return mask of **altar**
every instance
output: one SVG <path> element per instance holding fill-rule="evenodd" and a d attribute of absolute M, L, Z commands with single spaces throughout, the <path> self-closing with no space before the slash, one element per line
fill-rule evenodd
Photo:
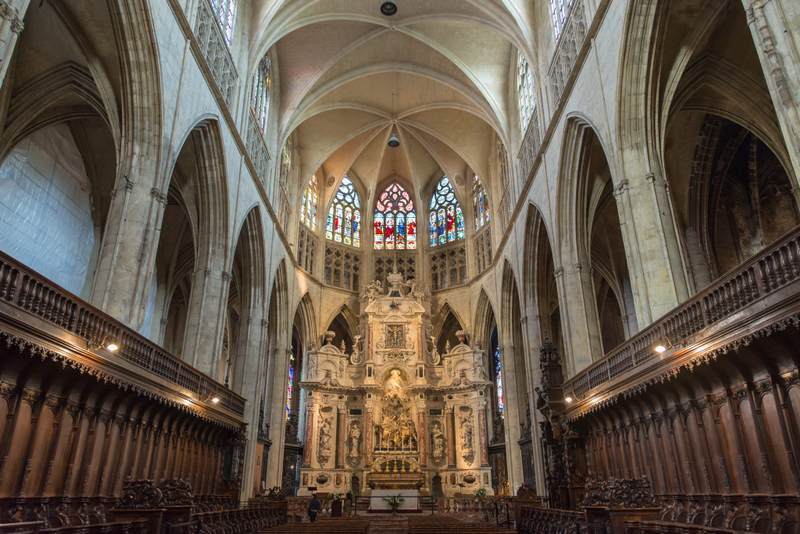
<path fill-rule="evenodd" d="M 397 511 L 413 512 L 420 511 L 419 490 L 375 489 L 371 491 L 369 512 L 389 512 L 393 509 L 386 499 L 397 496 L 402 500 Z"/>
<path fill-rule="evenodd" d="M 491 494 L 491 470 L 488 460 L 487 425 L 491 388 L 484 351 L 469 345 L 466 332 L 458 332 L 459 343 L 454 347 L 447 345 L 443 354 L 438 352 L 430 321 L 430 297 L 411 280 L 406 280 L 398 273 L 390 273 L 386 289 L 379 280 L 367 285 L 361 297 L 358 331 L 354 333 L 352 350 L 347 354 L 342 343 L 337 347 L 333 332 L 327 332 L 323 346 L 309 350 L 306 356 L 300 386 L 305 391 L 306 406 L 301 418 L 304 446 L 299 495 L 306 495 L 314 491 L 329 493 L 354 493 L 379 497 L 402 494 L 408 496 L 403 506 L 418 507 L 420 491 L 431 492 L 435 480 L 446 496 L 484 490 Z M 384 506 L 383 498 L 372 498 L 372 506 Z"/>

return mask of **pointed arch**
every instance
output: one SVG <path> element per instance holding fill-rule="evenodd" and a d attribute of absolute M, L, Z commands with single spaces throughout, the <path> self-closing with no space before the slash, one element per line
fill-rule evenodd
<path fill-rule="evenodd" d="M 445 353 L 445 347 L 449 344 L 450 347 L 454 347 L 458 342 L 456 332 L 465 329 L 465 324 L 456 311 L 451 306 L 447 301 L 439 309 L 433 322 L 433 332 L 436 339 L 437 350 L 441 353 Z"/>
<path fill-rule="evenodd" d="M 373 247 L 377 250 L 413 250 L 417 248 L 418 237 L 417 224 L 417 215 L 412 194 L 395 178 L 388 183 L 376 196 L 373 217 Z"/>
<path fill-rule="evenodd" d="M 488 350 L 488 345 L 493 329 L 497 327 L 494 307 L 484 287 L 482 287 L 479 294 L 473 322 L 474 338 L 473 345 L 478 346 L 485 350 Z"/>
<path fill-rule="evenodd" d="M 310 295 L 306 292 L 300 300 L 298 304 L 294 315 L 293 324 L 297 327 L 305 347 L 312 348 L 319 345 L 319 332 L 316 321 L 316 315 Z"/>
<path fill-rule="evenodd" d="M 435 184 L 429 204 L 429 245 L 433 247 L 464 239 L 465 233 L 465 228 L 463 212 L 454 187 L 448 175 L 443 175 Z"/>
<path fill-rule="evenodd" d="M 233 255 L 230 286 L 226 319 L 228 323 L 227 330 L 231 335 L 228 345 L 230 352 L 228 368 L 232 369 L 233 379 L 228 381 L 235 391 L 241 392 L 246 375 L 258 367 L 254 360 L 261 356 L 249 348 L 248 331 L 254 319 L 263 318 L 263 308 L 267 298 L 266 289 L 265 249 L 263 237 L 263 226 L 259 206 L 250 209 L 241 226 Z M 257 340 L 249 340 L 256 344 Z M 232 333 L 234 327 L 237 331 Z"/>

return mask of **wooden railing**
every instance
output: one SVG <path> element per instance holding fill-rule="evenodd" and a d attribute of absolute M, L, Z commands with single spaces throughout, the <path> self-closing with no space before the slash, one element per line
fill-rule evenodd
<path fill-rule="evenodd" d="M 785 292 L 788 285 L 800 279 L 800 227 L 798 227 L 679 306 L 608 353 L 604 357 L 565 382 L 564 391 L 578 399 L 583 399 L 589 391 L 604 385 L 635 369 L 643 370 L 645 366 L 665 363 L 664 354 L 659 354 L 654 350 L 659 344 L 678 352 L 710 327 L 730 322 L 734 315 L 780 292 Z M 741 314 L 742 325 L 752 322 L 751 314 Z M 794 288 L 791 294 L 800 292 L 800 288 Z"/>
<path fill-rule="evenodd" d="M 207 512 L 193 513 L 190 521 L 169 525 L 166 531 L 170 534 L 192 534 L 196 533 L 211 534 L 244 533 L 257 532 L 286 523 L 287 519 L 287 500 L 267 501 L 252 502 L 241 508 Z"/>
<path fill-rule="evenodd" d="M 98 349 L 112 340 L 119 346 L 118 351 L 109 354 L 109 358 L 119 358 L 193 393 L 199 402 L 206 402 L 213 397 L 219 398 L 219 404 L 239 416 L 244 414 L 244 399 L 223 385 L 194 368 L 100 310 L 8 256 L 0 252 L 0 303 L 7 303 L 20 310 L 84 340 L 89 349 Z"/>
<path fill-rule="evenodd" d="M 521 507 L 520 517 L 516 526 L 519 533 L 528 534 L 578 534 L 585 531 L 586 521 L 584 513 L 572 510 L 555 509 L 532 505 Z"/>
<path fill-rule="evenodd" d="M 92 524 L 45 528 L 45 524 L 41 521 L 0 524 L 0 533 L 31 534 L 143 534 L 151 534 L 146 520 L 134 520 L 134 521 L 116 522 L 97 524 Z"/>

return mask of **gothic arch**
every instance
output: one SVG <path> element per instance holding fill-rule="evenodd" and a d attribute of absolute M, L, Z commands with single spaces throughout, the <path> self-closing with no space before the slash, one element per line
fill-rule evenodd
<path fill-rule="evenodd" d="M 235 312 L 237 317 L 238 331 L 234 339 L 228 340 L 236 345 L 229 345 L 234 351 L 232 362 L 233 374 L 232 386 L 235 391 L 241 391 L 245 375 L 259 367 L 252 360 L 261 356 L 248 349 L 248 330 L 258 329 L 259 319 L 264 317 L 262 310 L 266 301 L 266 287 L 265 250 L 263 239 L 263 225 L 259 208 L 255 206 L 249 211 L 241 227 L 233 255 L 231 283 L 232 288 L 229 292 L 227 319 L 229 326 Z"/>
<path fill-rule="evenodd" d="M 464 330 L 466 326 L 459 314 L 445 301 L 440 308 L 433 321 L 433 334 L 437 341 L 437 350 L 441 354 L 445 352 L 445 346 L 454 347 L 458 342 L 456 335 L 457 330 Z M 471 342 L 468 337 L 468 341 Z"/>
<path fill-rule="evenodd" d="M 488 343 L 493 330 L 496 326 L 496 321 L 493 306 L 488 295 L 482 286 L 479 294 L 474 317 L 474 334 L 474 339 L 473 344 L 478 346 L 485 350 L 488 350 Z"/>
<path fill-rule="evenodd" d="M 559 251 L 553 249 L 548 229 L 539 209 L 533 204 L 529 204 L 526 222 L 523 260 L 525 297 L 535 311 L 531 321 L 537 321 L 532 326 L 531 331 L 534 335 L 531 343 L 538 345 L 549 339 L 554 345 L 563 359 L 564 354 L 561 312 L 563 308 L 556 278 L 557 263 L 554 254 Z"/>
<path fill-rule="evenodd" d="M 319 345 L 319 332 L 316 321 L 316 314 L 309 293 L 305 293 L 301 298 L 297 306 L 294 316 L 294 324 L 297 328 L 306 347 L 311 348 Z"/>

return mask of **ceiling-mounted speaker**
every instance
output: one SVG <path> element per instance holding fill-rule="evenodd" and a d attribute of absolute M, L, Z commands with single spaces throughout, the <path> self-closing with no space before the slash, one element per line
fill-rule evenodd
<path fill-rule="evenodd" d="M 393 132 L 390 136 L 389 140 L 388 141 L 388 146 L 392 148 L 396 148 L 400 146 L 400 141 L 397 135 Z"/>
<path fill-rule="evenodd" d="M 392 16 L 396 14 L 398 9 L 396 4 L 391 1 L 386 1 L 381 4 L 380 11 L 385 16 Z"/>

